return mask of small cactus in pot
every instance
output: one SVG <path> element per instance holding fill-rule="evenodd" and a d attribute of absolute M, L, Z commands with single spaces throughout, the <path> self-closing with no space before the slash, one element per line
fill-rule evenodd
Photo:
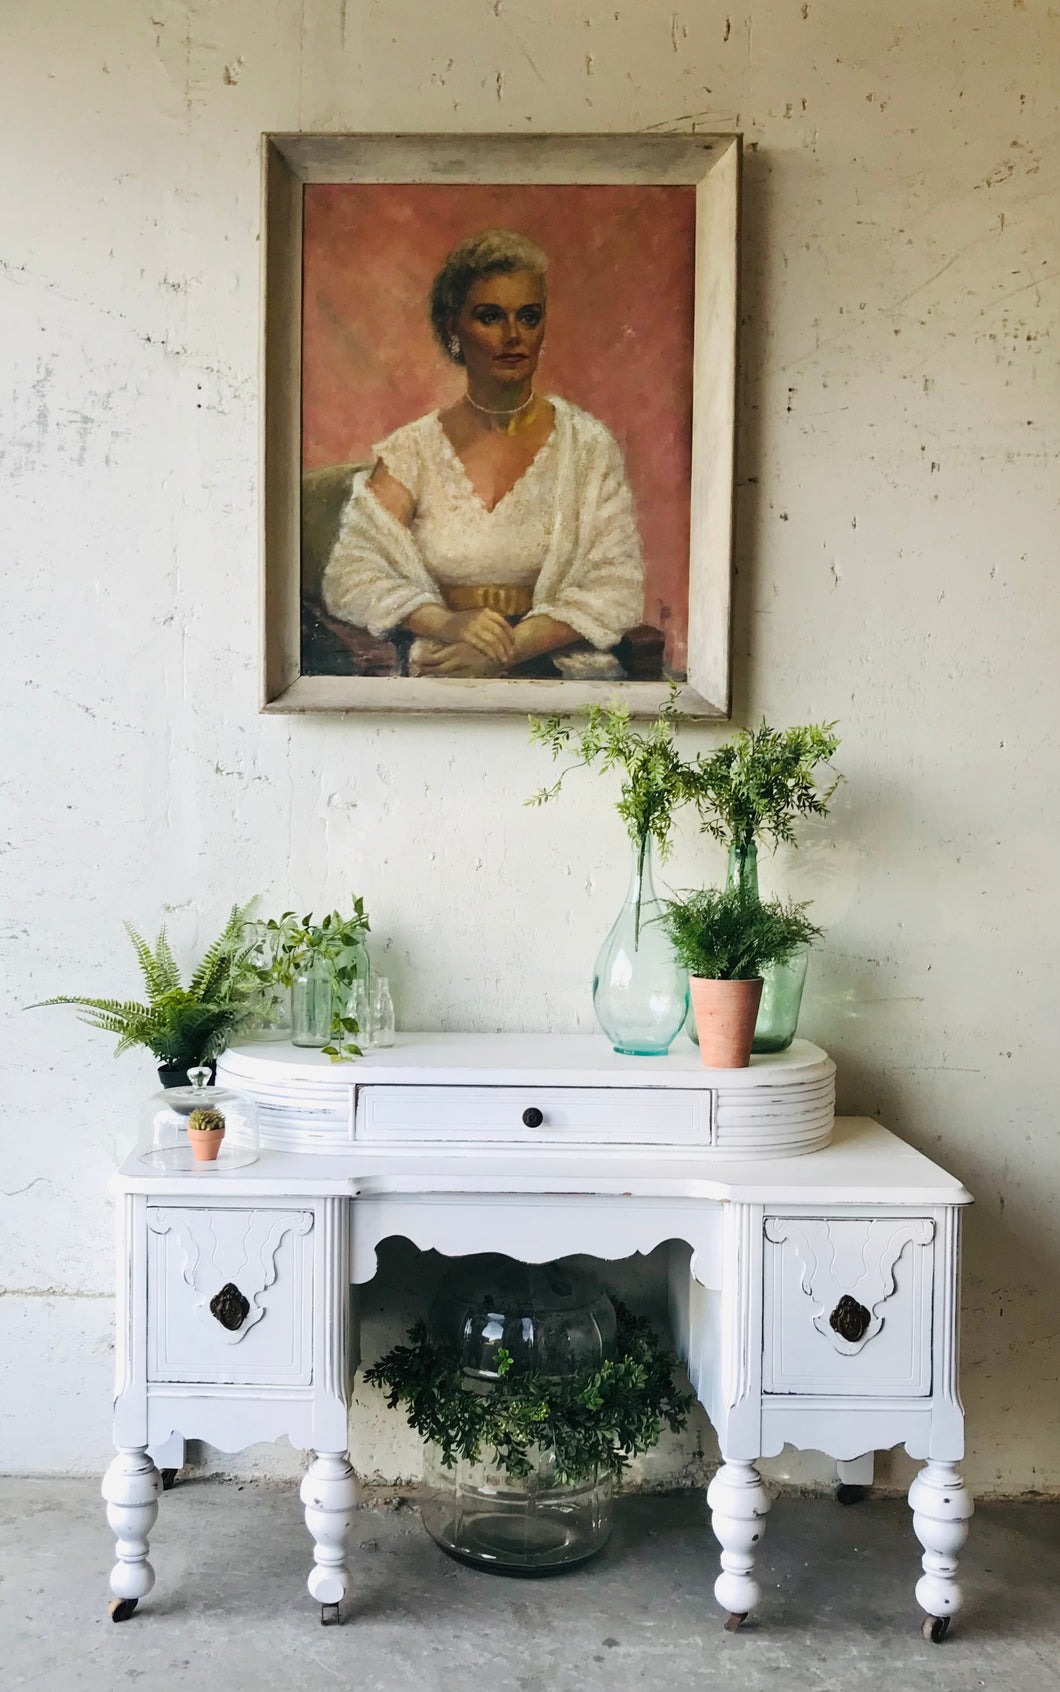
<path fill-rule="evenodd" d="M 188 1137 L 196 1162 L 215 1162 L 225 1133 L 225 1116 L 220 1110 L 210 1107 L 197 1107 L 190 1113 L 187 1123 Z"/>

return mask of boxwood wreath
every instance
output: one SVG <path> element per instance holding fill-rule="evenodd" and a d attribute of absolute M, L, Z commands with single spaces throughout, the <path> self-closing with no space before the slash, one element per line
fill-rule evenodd
<path fill-rule="evenodd" d="M 481 1385 L 468 1380 L 454 1352 L 430 1341 L 426 1324 L 419 1321 L 409 1332 L 409 1344 L 396 1346 L 365 1373 L 365 1380 L 384 1389 L 390 1409 L 403 1404 L 410 1426 L 439 1449 L 443 1465 L 453 1467 L 460 1458 L 477 1463 L 486 1450 L 511 1479 L 528 1480 L 538 1466 L 532 1452 L 545 1452 L 552 1460 L 559 1484 L 571 1484 L 607 1471 L 617 1478 L 633 1458 L 657 1445 L 664 1422 L 674 1433 L 683 1429 L 694 1397 L 675 1388 L 673 1375 L 676 1359 L 661 1345 L 649 1324 L 613 1299 L 616 1318 L 616 1355 L 596 1367 L 561 1379 L 548 1378 L 529 1370 L 514 1370 L 511 1353 L 498 1347 L 498 1379 Z"/>

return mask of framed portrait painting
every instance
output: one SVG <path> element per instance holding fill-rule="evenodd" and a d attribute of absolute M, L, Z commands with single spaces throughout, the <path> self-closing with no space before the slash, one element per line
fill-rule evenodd
<path fill-rule="evenodd" d="M 272 136 L 265 137 L 264 710 L 553 711 L 620 696 L 634 714 L 654 713 L 677 681 L 683 708 L 701 715 L 728 716 L 740 138 L 735 136 Z"/>

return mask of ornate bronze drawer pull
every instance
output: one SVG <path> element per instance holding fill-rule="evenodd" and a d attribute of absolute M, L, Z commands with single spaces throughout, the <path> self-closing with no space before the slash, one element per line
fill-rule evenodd
<path fill-rule="evenodd" d="M 250 1310 L 250 1303 L 234 1283 L 230 1282 L 224 1285 L 211 1300 L 209 1306 L 211 1313 L 225 1329 L 234 1332 L 241 1328 Z"/>
<path fill-rule="evenodd" d="M 871 1321 L 871 1313 L 850 1295 L 844 1295 L 830 1315 L 829 1325 L 841 1338 L 850 1343 L 855 1343 L 863 1337 Z"/>

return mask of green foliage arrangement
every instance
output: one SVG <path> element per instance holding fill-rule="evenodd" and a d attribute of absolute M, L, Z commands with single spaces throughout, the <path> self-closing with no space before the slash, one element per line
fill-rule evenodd
<path fill-rule="evenodd" d="M 147 1003 L 63 995 L 43 1001 L 43 1005 L 72 1004 L 87 1012 L 80 1019 L 88 1025 L 119 1036 L 115 1056 L 137 1045 L 149 1049 L 160 1064 L 184 1070 L 214 1060 L 235 1035 L 249 1015 L 257 982 L 248 961 L 252 947 L 244 942 L 244 929 L 253 901 L 233 908 L 227 922 L 184 987 L 163 926 L 152 948 L 129 923 L 124 926 L 134 946 L 147 993 Z"/>
<path fill-rule="evenodd" d="M 837 776 L 825 787 L 818 781 L 817 768 L 833 757 L 839 745 L 834 722 L 775 730 L 763 721 L 756 730 L 740 730 L 711 755 L 698 758 L 685 774 L 686 795 L 697 803 L 704 831 L 744 852 L 755 841 L 795 843 L 795 821 L 803 816 L 828 814 L 828 803 L 842 777 Z"/>
<path fill-rule="evenodd" d="M 335 1063 L 364 1055 L 350 1037 L 360 1032 L 358 1021 L 345 1015 L 345 1006 L 354 983 L 365 971 L 365 938 L 371 928 L 362 897 L 354 897 L 352 904 L 352 915 L 344 916 L 337 910 L 325 915 L 319 923 L 314 923 L 312 912 L 298 919 L 293 911 L 287 911 L 278 919 L 270 919 L 265 926 L 272 962 L 264 971 L 264 978 L 289 988 L 295 975 L 315 959 L 324 960 L 332 976 L 334 1009 L 330 1044 L 321 1048 Z"/>
<path fill-rule="evenodd" d="M 748 896 L 740 886 L 724 889 L 707 889 L 690 893 L 684 898 L 667 901 L 659 919 L 669 936 L 676 958 L 693 976 L 723 980 L 745 980 L 759 977 L 768 965 L 783 962 L 799 948 L 820 937 L 822 930 L 806 917 L 807 905 L 778 900 L 764 901 Z"/>
<path fill-rule="evenodd" d="M 615 1300 L 617 1324 L 616 1356 L 597 1367 L 560 1381 L 529 1371 L 514 1372 L 509 1353 L 502 1354 L 500 1378 L 481 1392 L 467 1381 L 456 1357 L 430 1341 L 425 1323 L 414 1325 L 407 1346 L 397 1346 L 365 1373 L 365 1380 L 386 1390 L 389 1408 L 405 1405 L 409 1424 L 425 1439 L 437 1444 L 444 1465 L 452 1467 L 460 1457 L 476 1463 L 486 1450 L 512 1479 L 527 1479 L 535 1472 L 534 1451 L 548 1453 L 562 1485 L 590 1478 L 598 1471 L 619 1475 L 632 1457 L 657 1445 L 663 1423 L 676 1432 L 683 1428 L 693 1397 L 674 1389 L 674 1359 L 662 1348 L 649 1324 Z"/>
<path fill-rule="evenodd" d="M 545 719 L 530 717 L 530 743 L 547 746 L 555 760 L 569 752 L 574 758 L 552 786 L 539 790 L 526 803 L 541 806 L 558 795 L 567 776 L 576 768 L 620 769 L 624 774 L 617 809 L 637 850 L 637 897 L 635 917 L 635 944 L 639 944 L 641 921 L 641 887 L 648 841 L 654 839 L 662 861 L 668 858 L 676 810 L 692 796 L 691 767 L 681 759 L 673 738 L 682 714 L 676 710 L 677 685 L 672 683 L 668 702 L 643 734 L 631 726 L 629 708 L 615 701 L 605 707 L 591 705 L 586 708 L 584 726 L 578 730 L 569 719 L 556 714 Z"/>
<path fill-rule="evenodd" d="M 620 769 L 624 774 L 617 809 L 642 857 L 647 840 L 653 837 L 664 861 L 669 852 L 675 811 L 690 797 L 689 766 L 682 761 L 674 742 L 675 729 L 683 717 L 676 709 L 677 686 L 672 686 L 668 703 L 643 733 L 632 728 L 628 707 L 615 701 L 606 706 L 591 705 L 586 709 L 584 724 L 579 730 L 570 719 L 556 714 L 544 719 L 530 717 L 530 743 L 547 746 L 555 760 L 570 752 L 574 760 L 551 787 L 542 788 L 526 802 L 537 806 L 557 797 L 567 776 L 576 768 Z"/>

